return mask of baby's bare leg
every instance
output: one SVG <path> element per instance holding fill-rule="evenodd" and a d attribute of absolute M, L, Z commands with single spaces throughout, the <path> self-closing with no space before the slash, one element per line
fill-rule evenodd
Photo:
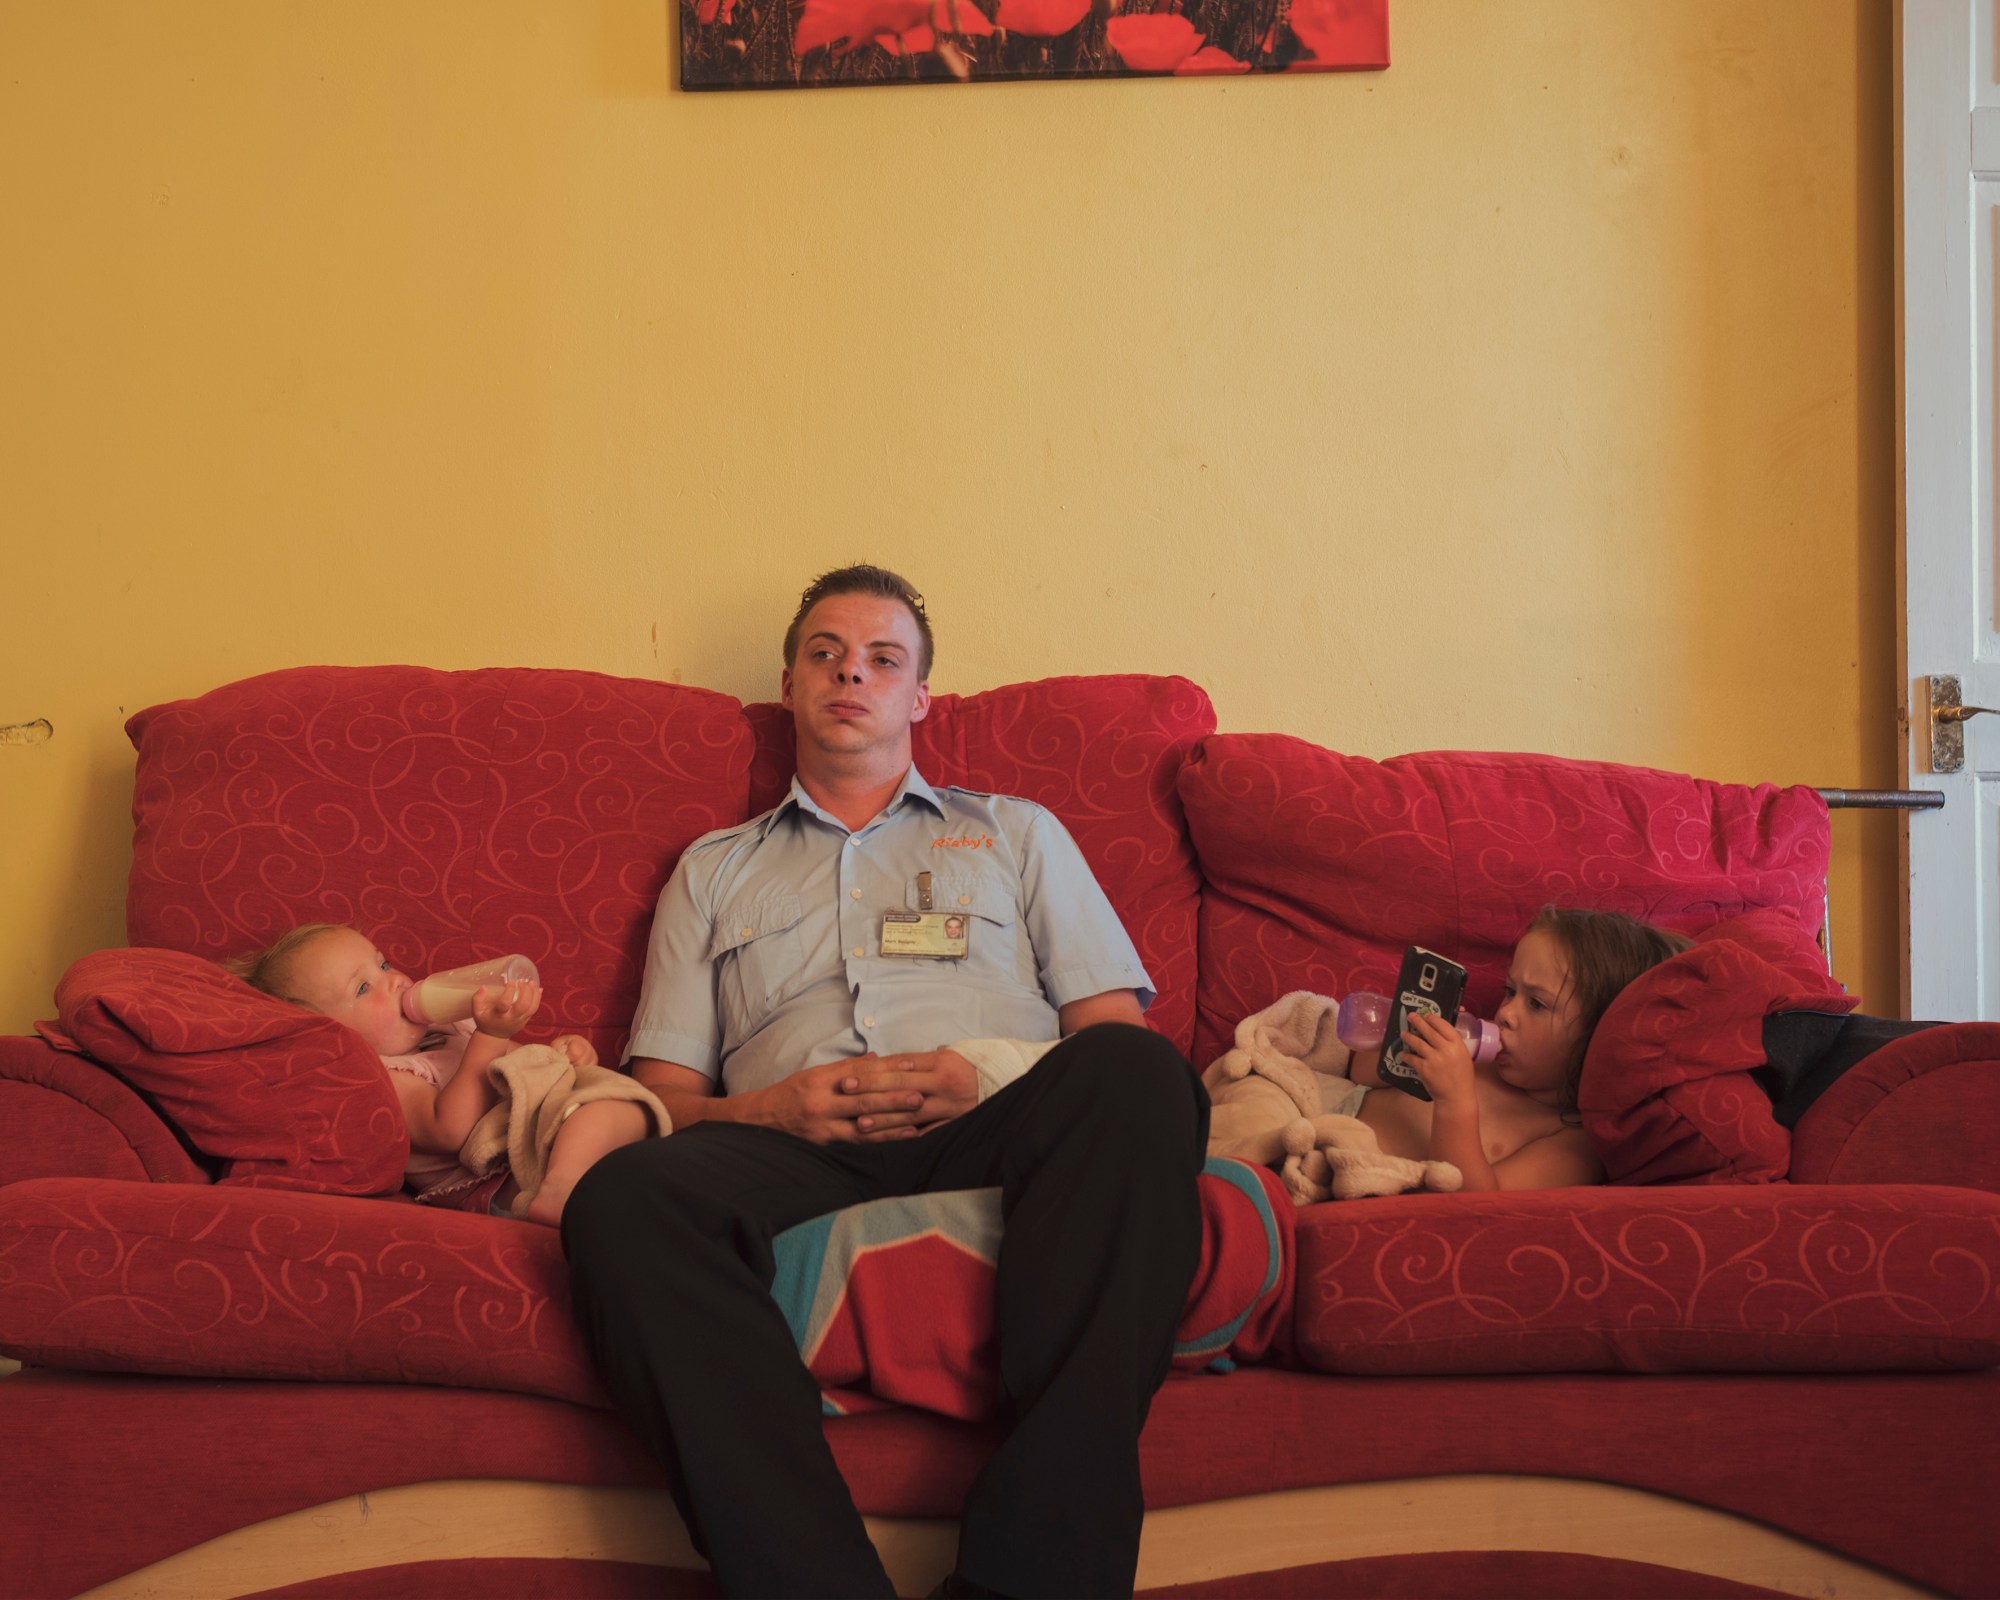
<path fill-rule="evenodd" d="M 646 1138 L 653 1124 L 645 1108 L 630 1100 L 592 1100 L 576 1107 L 564 1121 L 553 1142 L 544 1181 L 524 1213 L 525 1219 L 550 1226 L 558 1225 L 572 1188 L 590 1166 L 613 1150 Z"/>

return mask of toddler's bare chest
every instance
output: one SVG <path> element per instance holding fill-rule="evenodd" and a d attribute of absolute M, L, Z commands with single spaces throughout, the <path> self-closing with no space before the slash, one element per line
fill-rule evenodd
<path fill-rule="evenodd" d="M 1480 1131 L 1483 1151 L 1489 1163 L 1503 1160 L 1533 1141 L 1560 1130 L 1560 1116 L 1552 1107 L 1500 1084 L 1479 1083 Z M 1386 1152 L 1421 1160 L 1429 1154 L 1433 1108 L 1431 1103 L 1386 1086 L 1369 1094 L 1361 1114 Z"/>

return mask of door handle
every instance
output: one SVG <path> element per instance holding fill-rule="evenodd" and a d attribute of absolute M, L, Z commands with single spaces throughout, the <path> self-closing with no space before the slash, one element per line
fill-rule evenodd
<path fill-rule="evenodd" d="M 1946 774 L 1961 771 L 1964 764 L 1964 745 L 1963 722 L 1974 716 L 1984 714 L 2000 715 L 2000 708 L 1963 705 L 1960 679 L 1954 675 L 1933 675 L 1928 679 L 1931 723 L 1931 752 L 1930 769 L 1933 773 Z"/>

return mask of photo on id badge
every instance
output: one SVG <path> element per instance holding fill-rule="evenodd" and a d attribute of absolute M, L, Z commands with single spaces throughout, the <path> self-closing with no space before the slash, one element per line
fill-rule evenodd
<path fill-rule="evenodd" d="M 881 950 L 883 955 L 938 959 L 964 959 L 968 950 L 967 918 L 961 913 L 947 913 L 934 910 L 932 874 L 927 871 L 917 874 L 916 893 L 917 909 L 884 912 Z"/>
<path fill-rule="evenodd" d="M 882 955 L 944 959 L 962 959 L 967 955 L 969 942 L 965 918 L 961 915 L 932 911 L 890 911 L 883 914 Z"/>

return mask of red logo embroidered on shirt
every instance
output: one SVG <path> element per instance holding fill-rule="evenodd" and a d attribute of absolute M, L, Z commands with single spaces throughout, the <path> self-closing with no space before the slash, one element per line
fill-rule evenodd
<path fill-rule="evenodd" d="M 952 849 L 967 848 L 971 849 L 994 848 L 994 841 L 990 835 L 973 836 L 969 835 L 957 838 L 944 838 L 934 839 L 932 849 L 948 848 Z"/>

